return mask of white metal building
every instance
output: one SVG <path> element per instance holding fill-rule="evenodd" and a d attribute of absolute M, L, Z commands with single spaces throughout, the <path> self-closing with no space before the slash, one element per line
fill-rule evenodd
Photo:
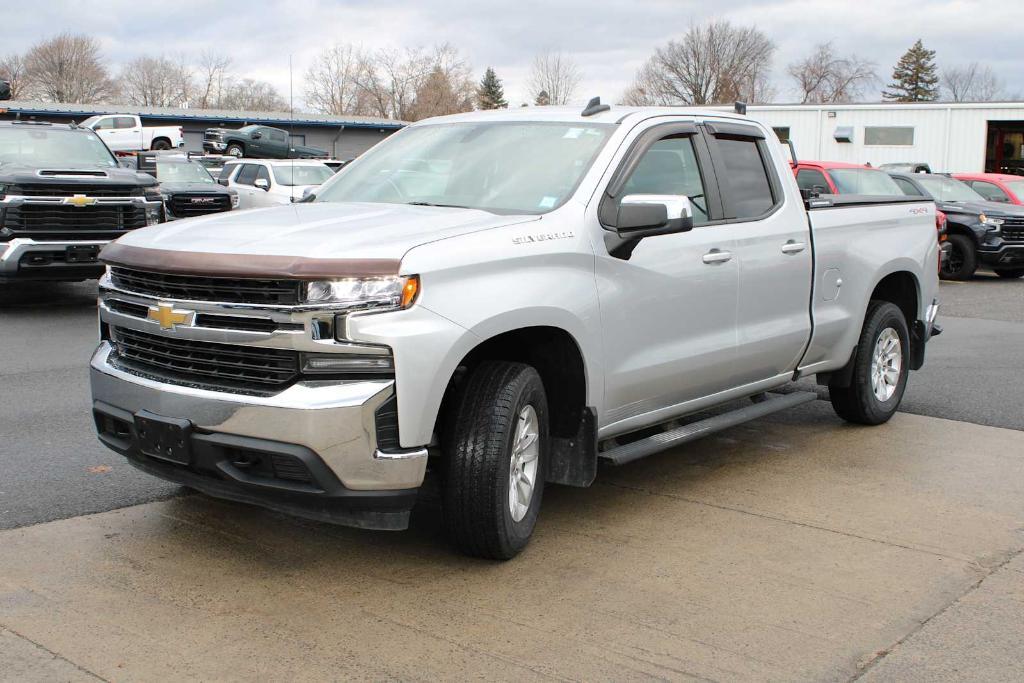
<path fill-rule="evenodd" d="M 927 162 L 934 171 L 1024 173 L 1024 102 L 999 103 L 892 103 L 825 105 L 750 105 L 748 115 L 774 128 L 781 139 L 792 139 L 800 159 L 879 164 L 898 162 Z"/>

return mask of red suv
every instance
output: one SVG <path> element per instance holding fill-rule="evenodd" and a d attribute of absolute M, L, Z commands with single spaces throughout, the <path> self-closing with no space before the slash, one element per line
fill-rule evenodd
<path fill-rule="evenodd" d="M 953 177 L 964 182 L 989 201 L 1005 203 L 1016 205 L 1024 205 L 1024 177 L 1016 175 L 987 173 L 954 173 Z"/>
<path fill-rule="evenodd" d="M 887 173 L 869 166 L 839 162 L 813 161 L 801 161 L 793 168 L 800 190 L 811 190 L 821 194 L 853 194 L 899 196 L 904 194 Z"/>

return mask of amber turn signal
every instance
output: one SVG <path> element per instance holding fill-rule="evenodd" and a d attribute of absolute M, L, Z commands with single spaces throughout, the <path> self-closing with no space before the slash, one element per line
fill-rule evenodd
<path fill-rule="evenodd" d="M 401 302 L 401 308 L 407 308 L 415 302 L 419 291 L 419 277 L 415 275 L 406 278 L 406 281 L 402 289 Z"/>

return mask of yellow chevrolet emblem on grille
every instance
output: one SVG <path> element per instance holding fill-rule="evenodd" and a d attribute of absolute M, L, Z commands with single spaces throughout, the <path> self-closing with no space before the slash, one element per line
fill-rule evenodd
<path fill-rule="evenodd" d="M 161 302 L 156 306 L 149 307 L 147 315 L 147 318 L 158 323 L 161 329 L 168 330 L 173 329 L 179 325 L 190 325 L 195 314 L 195 311 L 173 309 L 173 305 Z"/>
<path fill-rule="evenodd" d="M 80 194 L 76 194 L 63 200 L 64 204 L 72 205 L 79 208 L 96 204 L 97 200 L 95 198 Z"/>

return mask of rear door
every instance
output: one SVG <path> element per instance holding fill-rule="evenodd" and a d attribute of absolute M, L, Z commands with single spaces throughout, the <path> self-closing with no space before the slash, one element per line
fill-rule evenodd
<path fill-rule="evenodd" d="M 137 117 L 129 116 L 115 116 L 115 129 L 120 151 L 131 151 L 147 149 L 148 145 L 144 144 L 143 139 L 143 133 L 140 121 Z"/>
<path fill-rule="evenodd" d="M 793 181 L 779 173 L 782 166 L 772 155 L 772 147 L 759 127 L 733 122 L 707 122 L 705 126 L 722 198 L 724 220 L 735 229 L 735 251 L 739 267 L 737 361 L 731 378 L 736 386 L 784 376 L 795 369 L 811 334 L 810 300 L 813 277 L 813 259 L 810 230 L 803 204 L 784 191 L 783 181 Z"/>

